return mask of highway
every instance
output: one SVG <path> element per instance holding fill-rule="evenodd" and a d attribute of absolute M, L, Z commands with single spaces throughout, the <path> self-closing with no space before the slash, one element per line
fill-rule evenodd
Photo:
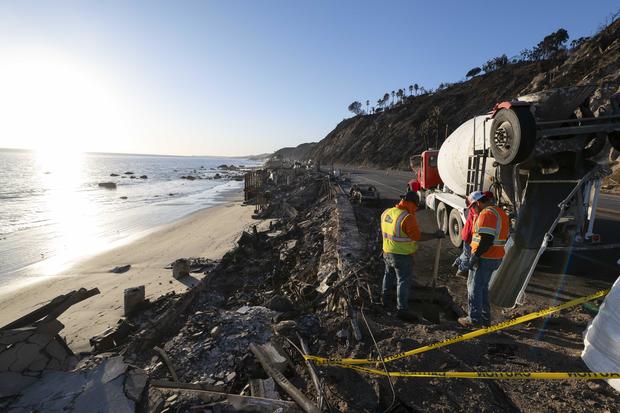
<path fill-rule="evenodd" d="M 620 243 L 620 196 L 606 194 L 602 194 L 599 200 L 594 232 L 600 234 L 602 241 L 600 250 L 586 252 L 582 251 L 574 252 L 568 257 L 566 253 L 546 252 L 541 261 L 541 265 L 545 264 L 549 267 L 561 266 L 563 272 L 571 273 L 575 275 L 585 275 L 604 280 L 614 280 L 620 272 L 618 261 L 620 257 L 620 248 L 613 248 L 605 249 L 605 245 Z M 377 188 L 382 199 L 396 201 L 406 188 L 408 182 L 413 176 L 411 172 L 399 170 L 383 170 L 341 167 L 335 166 L 341 169 L 344 174 L 350 174 L 353 183 L 373 185 Z M 425 210 L 418 213 L 420 224 L 429 228 L 435 226 L 435 217 L 433 211 Z M 387 200 L 385 205 L 390 205 Z"/>

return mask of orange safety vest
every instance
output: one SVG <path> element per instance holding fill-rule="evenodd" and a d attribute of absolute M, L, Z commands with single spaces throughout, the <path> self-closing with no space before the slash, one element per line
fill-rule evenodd
<path fill-rule="evenodd" d="M 479 245 L 481 238 L 480 234 L 487 234 L 494 236 L 493 245 L 480 257 L 487 259 L 502 259 L 505 254 L 504 247 L 509 236 L 509 218 L 503 210 L 495 205 L 492 205 L 485 208 L 481 211 L 474 224 L 472 242 L 471 241 L 472 254 L 475 253 Z"/>

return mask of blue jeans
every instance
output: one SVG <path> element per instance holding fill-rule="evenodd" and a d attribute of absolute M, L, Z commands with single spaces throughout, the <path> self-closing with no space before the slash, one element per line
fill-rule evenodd
<path fill-rule="evenodd" d="M 474 324 L 481 324 L 488 325 L 491 321 L 491 316 L 490 305 L 488 295 L 488 289 L 492 274 L 501 264 L 502 259 L 488 259 L 480 258 L 478 266 L 474 269 L 470 269 L 467 282 L 469 313 L 469 317 Z"/>
<path fill-rule="evenodd" d="M 407 255 L 384 253 L 385 270 L 382 287 L 382 294 L 383 302 L 386 303 L 389 295 L 389 291 L 393 289 L 397 280 L 397 310 L 406 310 L 408 307 L 408 302 L 410 283 L 410 279 L 413 274 L 413 256 Z"/>
<path fill-rule="evenodd" d="M 469 270 L 469 262 L 471 255 L 471 245 L 464 241 L 463 242 L 463 247 L 461 255 L 457 257 L 453 265 L 457 266 L 458 270 L 464 272 Z"/>

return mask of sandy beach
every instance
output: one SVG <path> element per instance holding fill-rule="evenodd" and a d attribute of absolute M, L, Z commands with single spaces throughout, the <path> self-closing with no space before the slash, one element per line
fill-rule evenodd
<path fill-rule="evenodd" d="M 130 243 L 77 263 L 62 274 L 8 293 L 0 293 L 0 326 L 5 324 L 29 312 L 57 296 L 82 287 L 89 288 L 97 287 L 102 293 L 72 307 L 58 319 L 66 326 L 60 333 L 75 352 L 90 350 L 88 339 L 114 325 L 123 314 L 123 292 L 126 288 L 145 285 L 147 298 L 152 299 L 171 291 L 181 292 L 199 280 L 195 278 L 180 281 L 172 279 L 171 270 L 163 268 L 178 258 L 191 257 L 221 258 L 235 243 L 242 231 L 257 221 L 251 219 L 253 207 L 240 205 L 241 197 L 237 194 L 230 202 L 198 211 L 173 223 L 163 226 Z M 127 273 L 117 274 L 109 272 L 113 267 L 131 263 L 131 268 Z"/>

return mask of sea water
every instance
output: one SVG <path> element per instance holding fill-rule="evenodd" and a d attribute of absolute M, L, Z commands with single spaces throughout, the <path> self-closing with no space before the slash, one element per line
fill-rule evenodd
<path fill-rule="evenodd" d="M 79 258 L 89 256 L 129 241 L 159 226 L 176 220 L 195 211 L 222 203 L 230 193 L 242 191 L 243 182 L 225 178 L 213 179 L 217 175 L 240 174 L 217 169 L 221 165 L 233 165 L 237 167 L 257 166 L 257 162 L 239 158 L 159 156 L 144 155 L 53 153 L 0 149 L 0 287 L 27 278 L 54 275 L 60 273 Z M 111 182 L 118 184 L 116 189 L 101 188 L 98 183 Z M 193 180 L 182 179 L 182 175 L 200 178 Z"/>

